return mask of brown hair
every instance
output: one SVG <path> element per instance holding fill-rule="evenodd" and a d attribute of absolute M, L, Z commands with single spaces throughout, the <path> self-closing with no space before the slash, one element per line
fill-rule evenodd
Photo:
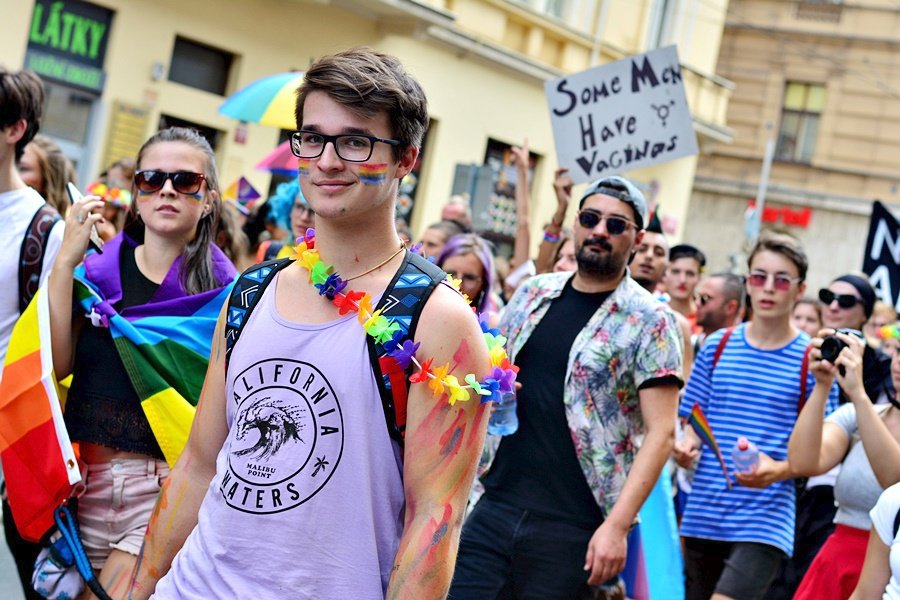
<path fill-rule="evenodd" d="M 305 74 L 304 80 L 297 92 L 295 115 L 297 127 L 302 128 L 304 103 L 309 93 L 320 91 L 355 114 L 369 118 L 383 111 L 387 115 L 393 138 L 401 142 L 400 146 L 393 147 L 394 158 L 398 160 L 408 146 L 420 147 L 428 123 L 427 102 L 424 91 L 416 80 L 410 76 L 397 58 L 368 48 L 352 48 L 336 54 L 323 57 L 313 64 Z"/>
<path fill-rule="evenodd" d="M 34 137 L 39 129 L 45 96 L 42 82 L 38 76 L 28 69 L 12 73 L 0 65 L 0 129 L 5 129 L 22 119 L 26 120 L 26 129 L 21 139 L 15 145 L 15 155 L 16 163 L 20 160 L 25 147 Z"/>
<path fill-rule="evenodd" d="M 181 142 L 191 146 L 205 155 L 203 173 L 205 177 L 207 199 L 210 203 L 210 211 L 200 218 L 194 238 L 186 245 L 182 253 L 182 262 L 179 275 L 182 286 L 188 294 L 195 294 L 217 288 L 220 284 L 213 274 L 210 249 L 215 240 L 221 206 L 215 155 L 208 141 L 195 130 L 179 127 L 172 127 L 158 132 L 145 142 L 137 155 L 136 164 L 138 169 L 147 150 L 155 144 L 166 142 Z M 132 206 L 133 215 L 138 215 L 135 202 Z M 136 198 L 137 190 L 133 188 L 132 193 Z"/>
<path fill-rule="evenodd" d="M 808 268 L 808 259 L 799 241 L 794 237 L 785 233 L 763 232 L 750 253 L 748 259 L 748 270 L 756 254 L 763 251 L 767 251 L 782 255 L 797 266 L 799 276 L 801 281 L 805 281 Z"/>
<path fill-rule="evenodd" d="M 48 137 L 38 134 L 31 141 L 30 146 L 34 152 L 41 171 L 43 189 L 39 191 L 48 203 L 56 209 L 63 216 L 69 204 L 69 200 L 66 185 L 69 181 L 76 183 L 74 167 L 71 162 L 63 153 L 58 144 Z"/>

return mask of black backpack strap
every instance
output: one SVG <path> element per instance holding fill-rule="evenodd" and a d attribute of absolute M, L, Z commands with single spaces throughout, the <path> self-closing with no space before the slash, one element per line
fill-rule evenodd
<path fill-rule="evenodd" d="M 61 218 L 57 211 L 48 204 L 44 204 L 35 212 L 27 229 L 20 250 L 19 265 L 18 269 L 19 313 L 24 311 L 38 290 L 43 267 L 43 262 L 50 234 L 53 227 Z"/>
<path fill-rule="evenodd" d="M 424 305 L 437 285 L 447 277 L 440 268 L 417 254 L 407 252 L 402 265 L 382 296 L 375 309 L 381 309 L 383 315 L 400 326 L 404 339 L 414 339 L 418 321 Z M 415 367 L 411 364 L 405 369 L 400 368 L 381 343 L 377 343 L 371 336 L 366 336 L 371 364 L 383 405 L 385 420 L 390 436 L 402 446 L 405 432 L 409 382 L 408 378 Z"/>
<path fill-rule="evenodd" d="M 230 355 L 251 313 L 262 296 L 265 289 L 273 279 L 276 273 L 294 262 L 290 258 L 276 260 L 270 260 L 252 266 L 243 272 L 236 282 L 228 301 L 228 306 L 226 315 L 225 336 L 226 349 L 225 354 L 225 367 L 227 371 Z"/>

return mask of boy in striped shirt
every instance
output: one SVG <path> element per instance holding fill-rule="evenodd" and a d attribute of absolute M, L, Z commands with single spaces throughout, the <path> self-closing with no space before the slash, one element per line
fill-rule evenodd
<path fill-rule="evenodd" d="M 747 287 L 754 319 L 735 328 L 722 346 L 725 329 L 712 334 L 698 354 L 678 413 L 686 418 L 696 402 L 703 409 L 716 436 L 733 479 L 729 488 L 715 455 L 691 433 L 676 446 L 676 459 L 684 466 L 699 454 L 700 459 L 680 530 L 685 541 L 686 599 L 752 599 L 764 597 L 783 556 L 792 554 L 795 517 L 795 495 L 787 458 L 787 444 L 805 392 L 808 397 L 816 381 L 802 365 L 810 337 L 791 326 L 790 316 L 793 303 L 804 294 L 808 259 L 796 239 L 785 235 L 763 235 L 750 254 Z M 736 473 L 730 453 L 739 437 L 746 437 L 760 449 L 759 463 L 751 473 Z M 833 387 L 829 397 L 829 412 L 837 406 L 837 393 Z"/>

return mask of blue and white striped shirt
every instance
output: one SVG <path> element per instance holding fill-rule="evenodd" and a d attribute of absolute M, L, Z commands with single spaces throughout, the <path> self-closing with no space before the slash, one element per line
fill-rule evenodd
<path fill-rule="evenodd" d="M 713 357 L 725 330 L 720 330 L 709 337 L 697 356 L 679 411 L 680 416 L 688 416 L 694 403 L 699 403 L 705 414 L 723 455 L 726 467 L 733 473 L 732 449 L 739 437 L 746 437 L 775 461 L 786 460 L 789 437 L 798 414 L 801 369 L 804 352 L 811 340 L 807 334 L 801 333 L 785 347 L 772 350 L 760 350 L 747 343 L 744 323 L 734 330 L 714 370 Z M 792 480 L 777 482 L 764 489 L 745 488 L 732 479 L 732 489 L 728 489 L 719 462 L 713 451 L 704 445 L 681 526 L 681 535 L 720 541 L 758 542 L 774 546 L 791 555 L 793 550 L 795 519 L 795 494 Z M 830 390 L 826 411 L 829 415 L 838 405 L 837 385 Z M 807 396 L 811 393 L 816 381 L 809 372 L 807 378 Z"/>

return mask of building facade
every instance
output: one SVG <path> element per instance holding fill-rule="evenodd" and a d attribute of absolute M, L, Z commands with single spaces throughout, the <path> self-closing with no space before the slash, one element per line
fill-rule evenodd
<path fill-rule="evenodd" d="M 531 228 L 536 247 L 542 227 L 556 207 L 551 183 L 557 165 L 543 84 L 547 80 L 661 46 L 677 44 L 694 123 L 701 149 L 732 139 L 725 119 L 732 84 L 714 73 L 728 0 L 353 0 L 25 0 L 0 0 L 7 35 L 0 37 L 0 61 L 9 68 L 32 67 L 48 84 L 48 102 L 43 132 L 58 140 L 77 165 L 82 184 L 90 181 L 115 159 L 134 156 L 142 142 L 161 126 L 182 124 L 197 127 L 214 141 L 223 188 L 243 175 L 264 194 L 270 187 L 270 174 L 254 168 L 287 134 L 275 128 L 234 121 L 216 112 L 226 98 L 243 87 L 270 74 L 302 70 L 321 55 L 361 44 L 397 55 L 421 82 L 429 98 L 432 121 L 418 169 L 402 206 L 416 234 L 439 217 L 441 206 L 460 185 L 458 165 L 493 164 L 496 177 L 504 178 L 504 149 L 527 138 L 536 159 L 532 184 Z M 682 235 L 697 158 L 691 157 L 629 173 L 661 201 L 674 237 Z"/>
<path fill-rule="evenodd" d="M 787 231 L 802 239 L 811 260 L 809 288 L 813 292 L 839 274 L 861 270 L 872 203 L 876 199 L 900 209 L 900 46 L 900 4 L 886 0 L 838 1 L 733 0 L 730 4 L 718 64 L 719 72 L 736 84 L 728 109 L 727 123 L 736 131 L 733 144 L 715 144 L 700 158 L 684 238 L 709 252 L 713 269 L 728 268 L 730 259 L 739 265 L 745 252 L 745 217 L 758 192 L 767 145 L 771 146 L 772 156 L 762 227 Z"/>

